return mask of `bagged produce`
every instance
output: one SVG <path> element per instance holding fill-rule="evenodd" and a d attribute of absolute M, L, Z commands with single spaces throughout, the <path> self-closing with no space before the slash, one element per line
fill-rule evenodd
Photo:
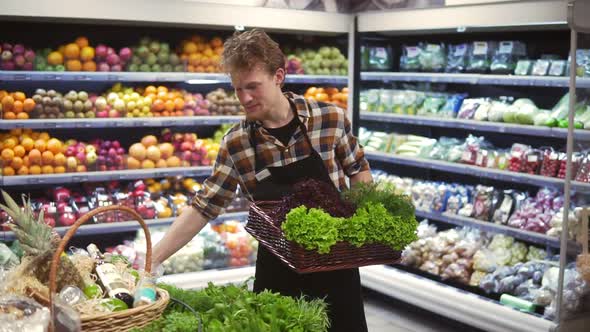
<path fill-rule="evenodd" d="M 469 51 L 469 44 L 459 44 L 457 45 L 449 45 L 447 60 L 445 71 L 449 73 L 460 73 L 466 70 Z"/>
<path fill-rule="evenodd" d="M 508 98 L 502 98 L 501 100 L 497 101 L 493 101 L 487 115 L 489 121 L 494 122 L 502 122 L 504 118 L 504 114 L 508 109 L 510 105 L 507 103 Z"/>
<path fill-rule="evenodd" d="M 497 49 L 494 54 L 490 68 L 492 73 L 497 74 L 510 74 L 515 70 L 517 61 L 526 56 L 526 46 L 523 42 L 515 41 L 501 41 L 499 44 Z"/>
<path fill-rule="evenodd" d="M 0 242 L 0 268 L 6 270 L 10 269 L 14 267 L 20 263 L 20 260 L 10 248 L 3 243 Z"/>
<path fill-rule="evenodd" d="M 467 67 L 466 70 L 467 72 L 476 73 L 486 73 L 490 69 L 491 61 L 492 56 L 496 50 L 497 45 L 495 42 L 477 41 L 472 43 L 469 54 Z"/>
<path fill-rule="evenodd" d="M 515 68 L 514 73 L 516 75 L 523 76 L 530 75 L 533 63 L 533 61 L 529 60 L 519 60 Z"/>
<path fill-rule="evenodd" d="M 446 49 L 444 44 L 426 44 L 422 46 L 421 51 L 418 57 L 418 60 L 422 71 L 429 72 L 439 72 L 444 71 L 446 63 Z"/>
<path fill-rule="evenodd" d="M 402 55 L 400 58 L 400 70 L 407 72 L 416 71 L 420 71 L 421 67 L 420 60 L 420 55 L 422 51 L 422 45 L 415 46 L 402 46 Z"/>
<path fill-rule="evenodd" d="M 439 116 L 445 118 L 456 118 L 457 114 L 460 109 L 464 99 L 466 95 L 460 94 L 455 94 L 448 97 L 445 103 L 439 111 Z"/>

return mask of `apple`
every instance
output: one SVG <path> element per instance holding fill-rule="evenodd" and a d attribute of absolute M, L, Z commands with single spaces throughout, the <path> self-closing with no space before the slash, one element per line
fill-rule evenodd
<path fill-rule="evenodd" d="M 85 147 L 85 149 L 86 153 L 95 152 L 96 152 L 96 149 L 94 145 L 90 144 Z"/>
<path fill-rule="evenodd" d="M 108 112 L 106 111 L 98 111 L 96 114 L 98 118 L 107 118 L 108 116 Z"/>
<path fill-rule="evenodd" d="M 64 226 L 69 226 L 73 225 L 76 221 L 76 218 L 74 214 L 72 213 L 65 213 L 60 216 L 60 224 Z"/>
<path fill-rule="evenodd" d="M 76 168 L 76 172 L 86 172 L 87 170 L 86 166 L 84 165 L 78 165 Z"/>
<path fill-rule="evenodd" d="M 98 58 L 105 58 L 107 55 L 107 48 L 105 45 L 101 44 L 100 44 L 96 46 L 95 51 L 95 56 Z"/>
<path fill-rule="evenodd" d="M 72 156 L 69 156 L 66 161 L 67 168 L 72 170 L 76 169 L 78 163 L 76 158 Z"/>
<path fill-rule="evenodd" d="M 116 118 L 121 117 L 120 113 L 118 113 L 120 112 L 114 109 L 112 109 L 108 111 L 108 117 L 111 118 Z"/>
<path fill-rule="evenodd" d="M 89 165 L 91 165 L 95 163 L 97 161 L 98 157 L 95 151 L 91 151 L 86 154 L 86 160 Z"/>
<path fill-rule="evenodd" d="M 194 145 L 189 142 L 186 141 L 181 143 L 180 148 L 181 151 L 191 151 Z"/>
<path fill-rule="evenodd" d="M 185 161 L 190 161 L 192 157 L 192 152 L 190 151 L 184 151 L 183 150 L 181 159 Z"/>

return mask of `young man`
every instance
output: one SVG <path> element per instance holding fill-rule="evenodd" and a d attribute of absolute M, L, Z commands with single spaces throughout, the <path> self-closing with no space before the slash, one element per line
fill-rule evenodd
<path fill-rule="evenodd" d="M 159 264 L 181 248 L 200 231 L 209 220 L 213 219 L 232 201 L 238 184 L 251 200 L 279 200 L 299 179 L 312 178 L 331 184 L 341 191 L 346 187 L 345 175 L 349 177 L 351 183 L 372 181 L 370 170 L 344 111 L 332 105 L 313 101 L 291 93 L 283 93 L 281 88 L 285 78 L 285 58 L 277 43 L 262 31 L 254 29 L 234 36 L 225 42 L 222 60 L 225 71 L 230 74 L 233 87 L 246 112 L 246 119 L 228 131 L 222 141 L 212 176 L 204 182 L 203 189 L 194 197 L 191 208 L 185 209 L 153 251 L 154 264 Z M 367 331 L 361 294 L 359 272 L 355 269 L 299 275 L 291 270 L 263 247 L 259 246 L 254 287 L 255 292 L 266 289 L 290 296 L 305 295 L 325 299 L 329 306 L 328 310 L 331 321 L 331 331 Z"/>

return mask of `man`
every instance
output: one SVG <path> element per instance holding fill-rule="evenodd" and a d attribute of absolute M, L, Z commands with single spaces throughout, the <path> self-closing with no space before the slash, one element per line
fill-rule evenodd
<path fill-rule="evenodd" d="M 246 112 L 246 120 L 230 129 L 223 138 L 212 176 L 204 182 L 203 189 L 194 197 L 191 208 L 185 209 L 153 251 L 154 264 L 159 264 L 181 248 L 199 232 L 209 220 L 214 219 L 233 199 L 238 184 L 251 200 L 279 200 L 299 180 L 313 178 L 330 184 L 341 190 L 346 188 L 345 176 L 349 176 L 351 184 L 372 181 L 369 166 L 360 147 L 343 110 L 329 104 L 315 102 L 291 93 L 283 93 L 281 89 L 285 78 L 285 58 L 277 43 L 262 31 L 254 29 L 234 36 L 225 42 L 222 60 L 224 70 L 230 74 L 233 87 Z M 259 291 L 266 289 L 290 296 L 306 295 L 325 299 L 329 306 L 328 311 L 332 326 L 331 331 L 367 331 L 361 294 L 358 269 L 353 269 L 300 275 L 292 271 L 261 245 L 257 260 L 254 290 Z"/>

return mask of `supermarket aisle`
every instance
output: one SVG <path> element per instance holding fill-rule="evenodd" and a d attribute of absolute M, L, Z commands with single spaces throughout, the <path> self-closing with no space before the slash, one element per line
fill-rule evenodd
<path fill-rule="evenodd" d="M 366 289 L 364 289 L 365 305 L 365 310 L 369 332 L 454 332 L 458 331 L 465 332 L 480 332 L 481 330 L 474 328 L 432 313 Z"/>

